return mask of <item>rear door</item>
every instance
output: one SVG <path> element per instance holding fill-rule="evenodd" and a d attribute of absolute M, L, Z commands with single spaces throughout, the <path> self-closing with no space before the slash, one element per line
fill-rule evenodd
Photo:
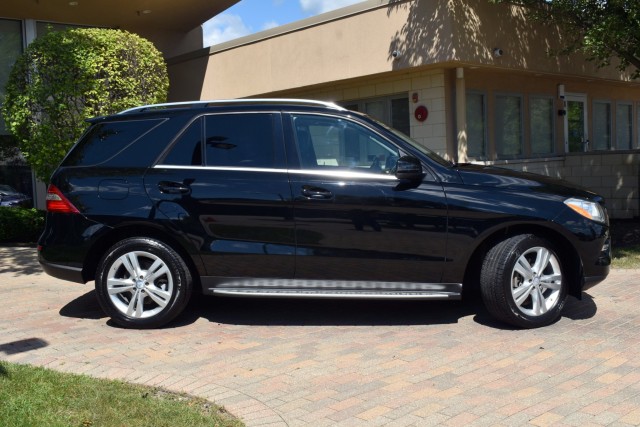
<path fill-rule="evenodd" d="M 290 173 L 295 209 L 297 249 L 296 266 L 296 280 L 324 280 L 367 281 L 384 283 L 401 282 L 440 283 L 446 254 L 447 207 L 443 188 L 433 175 L 427 173 L 423 182 L 408 186 L 395 177 L 393 169 L 402 151 L 382 135 L 360 122 L 326 114 L 299 113 L 285 116 L 289 147 Z"/>
<path fill-rule="evenodd" d="M 175 231 L 182 234 L 193 243 L 201 255 L 209 276 L 232 278 L 237 277 L 292 278 L 294 270 L 295 240 L 291 192 L 285 165 L 281 118 L 279 112 L 244 112 L 240 114 L 229 113 L 204 115 L 197 118 L 180 134 L 164 157 L 145 177 L 145 186 L 158 211 Z"/>

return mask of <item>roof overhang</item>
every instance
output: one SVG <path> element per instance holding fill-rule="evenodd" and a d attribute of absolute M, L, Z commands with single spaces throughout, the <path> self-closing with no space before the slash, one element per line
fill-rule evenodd
<path fill-rule="evenodd" d="M 148 30 L 167 30 L 183 32 L 189 31 L 238 2 L 240 0 L 182 0 L 178 2 L 174 0 L 19 0 L 2 0 L 0 7 L 0 17 L 18 19 L 33 19 L 41 21 L 57 22 L 81 25 L 119 28 L 131 31 Z"/>

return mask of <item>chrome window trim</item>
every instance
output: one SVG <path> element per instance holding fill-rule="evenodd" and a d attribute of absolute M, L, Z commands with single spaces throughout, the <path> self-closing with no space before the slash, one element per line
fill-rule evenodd
<path fill-rule="evenodd" d="M 301 169 L 258 168 L 246 167 L 228 167 L 206 166 L 191 166 L 169 165 L 156 165 L 151 169 L 192 170 L 204 170 L 217 171 L 240 172 L 278 173 L 285 173 L 290 174 L 323 176 L 335 178 L 360 178 L 384 180 L 390 181 L 393 180 L 398 180 L 394 175 L 390 175 L 355 171 L 331 170 Z"/>

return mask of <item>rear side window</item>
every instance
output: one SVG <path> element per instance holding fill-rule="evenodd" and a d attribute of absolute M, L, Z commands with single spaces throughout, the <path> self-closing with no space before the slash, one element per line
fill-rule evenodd
<path fill-rule="evenodd" d="M 202 166 L 202 118 L 198 118 L 179 136 L 169 152 L 160 164 L 168 165 L 191 166 Z"/>
<path fill-rule="evenodd" d="M 122 121 L 94 124 L 87 132 L 69 154 L 63 162 L 63 166 L 81 166 L 98 165 L 110 159 L 136 141 L 164 121 L 161 119 L 155 119 L 153 120 L 144 120 Z"/>
<path fill-rule="evenodd" d="M 274 122 L 274 115 L 266 113 L 245 113 L 243 114 L 222 114 L 205 116 L 205 130 L 206 140 L 205 157 L 207 166 L 228 167 L 273 167 L 275 163 L 274 133 L 275 129 Z"/>

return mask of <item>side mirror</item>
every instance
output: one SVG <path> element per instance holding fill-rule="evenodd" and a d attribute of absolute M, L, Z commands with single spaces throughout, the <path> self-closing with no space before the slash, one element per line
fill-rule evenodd
<path fill-rule="evenodd" d="M 398 159 L 396 166 L 396 170 L 395 175 L 398 179 L 407 180 L 413 180 L 411 181 L 422 179 L 423 175 L 422 165 L 419 159 L 415 157 L 411 156 L 403 156 Z"/>

